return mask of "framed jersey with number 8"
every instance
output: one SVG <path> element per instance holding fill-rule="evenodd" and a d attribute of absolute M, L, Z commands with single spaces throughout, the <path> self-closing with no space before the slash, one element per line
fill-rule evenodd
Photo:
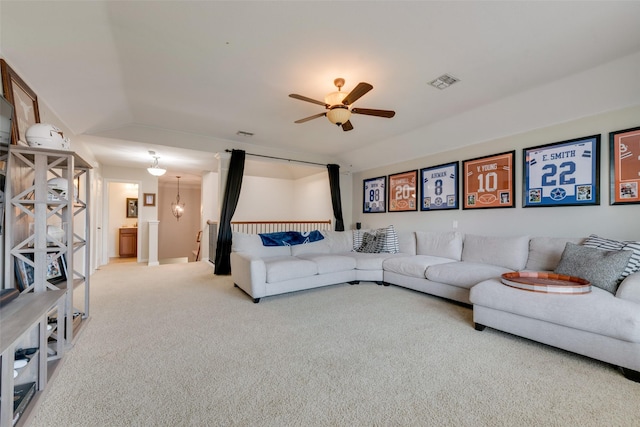
<path fill-rule="evenodd" d="M 515 207 L 514 198 L 514 186 L 515 170 L 514 166 L 515 150 L 504 153 L 463 161 L 463 192 L 464 196 L 463 209 L 498 208 L 511 208 Z"/>
<path fill-rule="evenodd" d="M 600 134 L 576 139 L 523 149 L 524 174 L 523 197 L 523 207 L 585 205 L 599 205 L 599 168 Z"/>
<path fill-rule="evenodd" d="M 454 209 L 459 209 L 458 176 L 458 162 L 451 163 L 420 169 L 421 185 L 421 200 L 420 209 L 424 211 Z"/>
<path fill-rule="evenodd" d="M 417 170 L 391 175 L 389 175 L 389 183 L 388 187 L 389 195 L 389 212 L 394 212 L 417 211 Z"/>
<path fill-rule="evenodd" d="M 382 213 L 386 212 L 386 176 L 385 176 L 363 180 L 363 213 Z"/>

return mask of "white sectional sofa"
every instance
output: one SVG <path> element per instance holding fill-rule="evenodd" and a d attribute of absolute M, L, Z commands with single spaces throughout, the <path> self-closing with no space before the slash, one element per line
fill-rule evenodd
<path fill-rule="evenodd" d="M 640 272 L 634 273 L 624 279 L 615 293 L 592 286 L 592 292 L 582 295 L 564 295 L 525 291 L 504 285 L 500 279 L 503 273 L 526 270 L 535 271 L 553 271 L 560 262 L 566 243 L 580 243 L 583 239 L 518 236 L 512 237 L 481 236 L 454 232 L 397 232 L 398 246 L 391 253 L 362 253 L 354 251 L 353 232 L 330 232 L 322 232 L 325 238 L 317 242 L 294 246 L 264 247 L 258 235 L 234 233 L 231 257 L 232 277 L 235 285 L 251 296 L 256 304 L 263 297 L 335 284 L 369 281 L 387 285 L 391 284 L 473 305 L 475 328 L 482 331 L 487 326 L 620 366 L 628 378 L 640 382 Z"/>

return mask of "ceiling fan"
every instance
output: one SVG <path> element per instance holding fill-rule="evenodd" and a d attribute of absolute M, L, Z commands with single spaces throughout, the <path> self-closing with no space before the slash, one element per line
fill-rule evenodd
<path fill-rule="evenodd" d="M 328 94 L 325 98 L 325 102 L 319 101 L 297 94 L 290 94 L 289 97 L 300 100 L 324 106 L 328 111 L 320 113 L 295 121 L 295 123 L 303 123 L 319 117 L 326 116 L 330 122 L 342 127 L 343 131 L 349 131 L 354 128 L 349 119 L 352 114 L 360 114 L 380 117 L 393 118 L 396 111 L 375 109 L 353 108 L 352 104 L 368 92 L 374 88 L 371 84 L 363 82 L 359 83 L 349 94 L 340 91 L 346 81 L 342 78 L 336 78 L 333 83 L 339 90 Z"/>

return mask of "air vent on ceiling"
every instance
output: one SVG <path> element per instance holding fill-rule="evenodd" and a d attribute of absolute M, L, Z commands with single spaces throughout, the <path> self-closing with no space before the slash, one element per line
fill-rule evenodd
<path fill-rule="evenodd" d="M 447 74 L 443 74 L 443 75 L 437 78 L 430 82 L 429 81 L 429 85 L 441 90 L 446 88 L 460 81 L 460 80 L 452 76 Z"/>
<path fill-rule="evenodd" d="M 239 131 L 235 134 L 239 136 L 250 137 L 254 135 L 254 133 L 239 130 Z"/>

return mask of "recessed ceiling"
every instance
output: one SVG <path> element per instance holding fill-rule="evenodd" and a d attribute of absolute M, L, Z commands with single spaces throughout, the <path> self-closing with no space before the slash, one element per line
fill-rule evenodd
<path fill-rule="evenodd" d="M 389 154 L 379 147 L 397 145 L 397 141 L 480 108 L 640 52 L 640 2 L 592 1 L 554 2 L 520 1 L 489 2 L 467 1 L 357 1 L 349 2 L 305 1 L 135 1 L 1 1 L 0 6 L 0 52 L 78 140 L 88 145 L 101 163 L 148 167 L 148 149 L 156 150 L 170 172 L 199 174 L 217 166 L 213 154 L 231 148 L 322 163 L 335 162 L 356 170 L 393 162 L 438 149 L 441 141 L 416 138 L 410 151 Z M 347 92 L 363 80 L 375 88 L 356 103 L 355 107 L 396 110 L 394 119 L 359 116 L 353 118 L 354 131 L 344 132 L 323 118 L 296 125 L 294 120 L 317 113 L 317 106 L 294 101 L 286 95 L 294 92 L 318 99 L 334 90 L 333 79 L 343 77 Z M 446 72 L 461 81 L 444 91 L 436 91 L 427 83 Z M 580 100 L 580 91 L 557 93 L 557 97 Z M 238 130 L 255 134 L 250 139 L 238 134 Z"/>

